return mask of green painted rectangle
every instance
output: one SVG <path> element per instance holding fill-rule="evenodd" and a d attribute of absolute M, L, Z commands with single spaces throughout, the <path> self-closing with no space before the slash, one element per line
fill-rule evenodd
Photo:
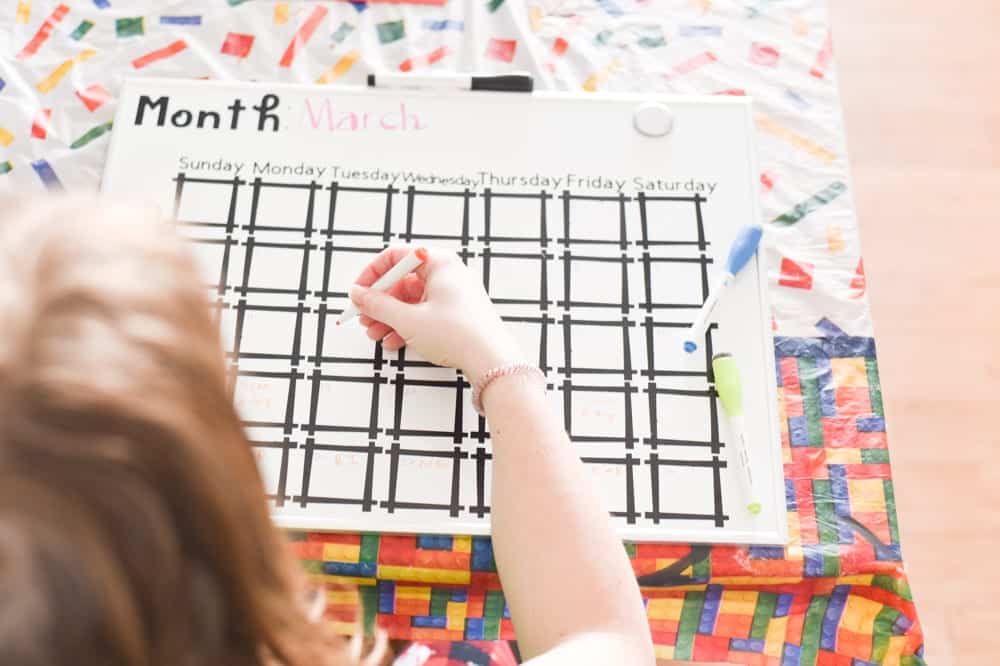
<path fill-rule="evenodd" d="M 777 594 L 768 592 L 759 592 L 758 597 L 750 630 L 749 638 L 754 639 L 766 639 L 770 620 L 773 616 L 776 606 L 777 598 Z"/>
<path fill-rule="evenodd" d="M 70 35 L 70 38 L 74 40 L 79 40 L 85 36 L 94 26 L 95 24 L 91 21 L 84 19 L 80 23 L 73 31 Z"/>
<path fill-rule="evenodd" d="M 374 534 L 362 534 L 359 555 L 359 562 L 364 563 L 376 563 L 378 554 L 379 544 L 379 536 Z"/>
<path fill-rule="evenodd" d="M 867 379 L 869 388 L 871 405 L 874 413 L 880 416 L 884 417 L 884 411 L 880 381 L 877 365 L 875 358 L 866 358 L 865 360 Z"/>
<path fill-rule="evenodd" d="M 801 654 L 799 662 L 799 666 L 815 666 L 817 659 L 820 643 L 822 623 L 829 601 L 829 595 L 818 595 L 813 597 L 807 610 L 804 622 L 800 644 Z"/>
<path fill-rule="evenodd" d="M 815 362 L 808 358 L 798 358 L 798 364 L 800 383 L 807 426 L 807 437 L 809 446 L 822 447 L 824 442 L 821 418 L 821 401 Z"/>
<path fill-rule="evenodd" d="M 483 615 L 485 619 L 498 619 L 502 617 L 505 604 L 504 593 L 497 591 L 488 591 L 485 596 Z"/>
<path fill-rule="evenodd" d="M 127 37 L 140 36 L 144 34 L 144 21 L 143 17 L 132 17 L 130 18 L 122 18 L 116 19 L 115 24 L 116 36 L 120 38 Z"/>
<path fill-rule="evenodd" d="M 625 542 L 624 547 L 629 558 L 631 559 L 635 559 L 637 554 L 636 544 L 631 542 Z"/>
<path fill-rule="evenodd" d="M 432 588 L 431 593 L 431 597 L 429 611 L 429 615 L 436 616 L 442 616 L 447 614 L 447 605 L 451 595 L 450 590 Z"/>
<path fill-rule="evenodd" d="M 883 487 L 886 505 L 886 512 L 888 520 L 891 540 L 896 544 L 900 543 L 900 539 L 896 506 L 893 483 L 891 479 L 883 479 Z"/>
<path fill-rule="evenodd" d="M 829 480 L 817 479 L 812 481 L 813 489 L 813 497 L 820 543 L 825 544 L 835 544 L 839 542 L 839 522 L 835 512 L 832 494 L 832 485 Z"/>
<path fill-rule="evenodd" d="M 500 6 L 502 6 L 505 0 L 488 0 L 486 7 L 489 12 L 492 13 L 496 11 Z"/>
<path fill-rule="evenodd" d="M 379 41 L 383 44 L 391 43 L 402 39 L 405 35 L 405 25 L 402 19 L 397 21 L 390 21 L 377 24 L 376 29 Z"/>
<path fill-rule="evenodd" d="M 692 658 L 694 638 L 698 627 L 704 603 L 705 592 L 692 591 L 686 593 L 679 622 L 675 649 L 673 658 L 679 660 Z"/>
<path fill-rule="evenodd" d="M 375 627 L 378 607 L 377 598 L 377 588 L 373 585 L 364 585 L 359 587 L 359 591 L 361 606 L 363 629 L 365 635 L 373 635 Z"/>
<path fill-rule="evenodd" d="M 861 459 L 863 464 L 889 464 L 890 461 L 888 449 L 872 448 L 867 449 L 861 449 Z"/>
<path fill-rule="evenodd" d="M 871 661 L 880 662 L 886 657 L 889 645 L 889 639 L 892 634 L 891 630 L 894 622 L 898 619 L 900 612 L 894 608 L 886 606 L 879 612 L 874 621 L 872 633 L 873 639 L 873 643 Z"/>
<path fill-rule="evenodd" d="M 0 175 L 5 174 L 13 170 L 13 165 L 11 161 L 7 160 L 8 161 L 0 162 Z"/>

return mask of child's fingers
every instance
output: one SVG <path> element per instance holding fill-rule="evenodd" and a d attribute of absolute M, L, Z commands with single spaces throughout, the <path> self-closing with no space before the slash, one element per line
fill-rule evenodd
<path fill-rule="evenodd" d="M 362 326 L 366 328 L 372 325 L 375 321 L 366 315 L 362 314 L 359 317 L 359 321 Z"/>
<path fill-rule="evenodd" d="M 375 322 L 367 328 L 366 333 L 367 336 L 374 341 L 379 341 L 386 337 L 389 333 L 393 331 L 393 328 L 381 322 Z"/>
<path fill-rule="evenodd" d="M 367 287 L 372 285 L 375 281 L 387 272 L 402 259 L 415 249 L 415 246 L 409 245 L 395 245 L 385 249 L 378 255 L 363 270 L 356 280 L 356 284 Z M 423 267 L 416 269 L 420 271 Z"/>
<path fill-rule="evenodd" d="M 405 345 L 405 341 L 397 332 L 392 332 L 382 340 L 382 346 L 385 351 L 397 351 Z"/>
<path fill-rule="evenodd" d="M 418 303 L 423 299 L 426 286 L 426 280 L 416 273 L 412 273 L 400 283 L 402 287 L 400 298 L 406 302 L 411 303 Z"/>

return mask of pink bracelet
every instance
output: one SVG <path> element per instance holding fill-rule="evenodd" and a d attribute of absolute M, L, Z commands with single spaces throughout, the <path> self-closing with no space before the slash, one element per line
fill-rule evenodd
<path fill-rule="evenodd" d="M 484 415 L 482 400 L 483 392 L 497 379 L 503 377 L 524 374 L 536 376 L 544 382 L 545 376 L 539 368 L 527 363 L 512 363 L 493 368 L 482 375 L 478 380 L 473 383 L 472 392 L 472 404 L 478 414 Z"/>

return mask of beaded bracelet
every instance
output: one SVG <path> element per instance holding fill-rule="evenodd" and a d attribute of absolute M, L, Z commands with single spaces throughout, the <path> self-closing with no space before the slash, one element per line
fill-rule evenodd
<path fill-rule="evenodd" d="M 545 376 L 539 368 L 527 363 L 512 363 L 493 368 L 482 375 L 478 380 L 473 383 L 472 392 L 472 404 L 478 414 L 484 415 L 482 400 L 483 393 L 497 378 L 522 374 L 535 375 L 544 382 Z"/>

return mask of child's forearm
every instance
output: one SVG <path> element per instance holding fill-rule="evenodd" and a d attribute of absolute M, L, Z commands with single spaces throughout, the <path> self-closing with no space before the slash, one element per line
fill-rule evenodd
<path fill-rule="evenodd" d="M 594 659 L 575 663 L 653 663 L 651 642 L 639 590 L 626 555 L 607 514 L 591 488 L 593 484 L 558 419 L 546 401 L 536 379 L 521 375 L 497 379 L 484 394 L 484 405 L 489 421 L 493 448 L 492 525 L 495 555 L 523 654 L 527 659 L 570 641 L 585 640 Z M 626 654 L 599 655 L 600 645 Z"/>

